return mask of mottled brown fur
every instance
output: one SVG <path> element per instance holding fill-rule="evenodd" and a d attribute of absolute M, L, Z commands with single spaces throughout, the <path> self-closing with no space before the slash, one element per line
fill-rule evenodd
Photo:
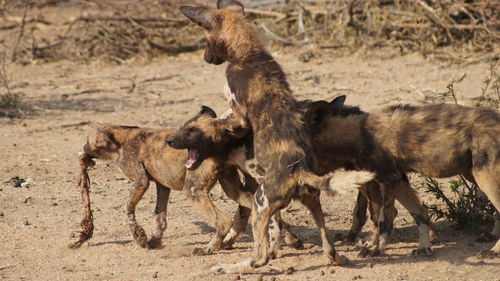
<path fill-rule="evenodd" d="M 249 259 L 237 265 L 217 266 L 212 269 L 222 272 L 231 272 L 265 265 L 269 259 L 268 238 L 267 227 L 272 215 L 287 204 L 293 195 L 296 187 L 307 184 L 316 188 L 328 189 L 329 177 L 320 178 L 313 173 L 316 169 L 316 161 L 306 132 L 307 128 L 303 121 L 303 114 L 291 92 L 285 75 L 280 66 L 264 48 L 250 23 L 245 20 L 242 3 L 232 0 L 218 0 L 218 9 L 183 6 L 180 11 L 194 22 L 204 28 L 207 45 L 205 52 L 205 59 L 208 63 L 219 64 L 225 61 L 229 62 L 226 72 L 228 84 L 226 90 L 232 108 L 243 127 L 250 126 L 254 135 L 255 157 L 260 165 L 265 171 L 265 176 L 255 196 L 257 198 L 264 197 L 264 201 L 254 200 L 252 223 L 255 242 L 254 255 Z M 337 264 L 345 264 L 347 259 L 337 254 L 332 247 L 332 261 Z"/>
<path fill-rule="evenodd" d="M 223 165 L 235 165 L 254 174 L 254 178 L 261 182 L 265 173 L 260 173 L 260 166 L 255 160 L 253 150 L 253 136 L 249 131 L 244 137 L 239 131 L 237 137 L 234 136 L 234 131 L 230 130 L 234 118 L 218 119 L 213 111 L 206 107 L 202 108 L 206 108 L 189 120 L 175 133 L 170 137 L 169 142 L 179 148 L 195 149 L 205 157 L 211 157 L 211 153 L 219 156 L 213 157 Z M 421 204 L 415 192 L 410 186 L 405 176 L 396 190 L 395 197 L 413 214 L 421 218 L 417 223 L 428 223 L 426 210 Z M 342 152 L 337 160 L 333 160 L 338 154 L 332 155 L 332 151 L 325 151 L 316 155 L 318 161 L 324 165 L 320 167 L 321 173 L 330 173 L 340 168 L 355 169 L 349 159 L 342 157 Z M 381 197 L 377 183 L 372 181 L 361 188 L 363 194 L 370 199 L 370 212 L 373 219 L 378 220 L 378 213 L 380 209 Z M 318 114 L 331 114 L 329 106 L 324 113 L 315 108 L 315 104 L 308 101 L 303 101 L 300 106 L 306 108 L 306 119 L 314 131 L 318 126 Z M 366 220 L 366 206 L 358 206 L 359 215 L 355 217 L 354 224 L 348 236 L 356 236 Z M 389 231 L 392 226 L 392 222 L 397 213 L 393 200 L 387 205 L 390 216 L 387 218 Z M 361 114 L 360 109 L 343 107 L 340 112 L 335 114 L 346 116 L 350 114 Z M 319 228 L 323 229 L 321 208 L 320 201 L 315 203 L 319 207 L 318 214 L 313 213 L 315 217 L 321 218 Z M 300 196 L 294 195 L 294 198 L 304 202 L 310 194 L 304 193 Z M 325 146 L 312 141 L 313 148 Z M 348 146 L 344 147 L 331 147 L 338 149 L 353 149 Z M 323 242 L 324 245 L 331 244 L 326 238 Z M 425 240 L 428 234 L 424 233 L 421 239 Z M 431 247 L 422 243 L 421 248 Z M 226 153 L 220 153 L 221 149 L 225 149 Z M 362 201 L 358 200 L 358 203 L 365 203 L 366 200 Z M 320 133 L 315 130 L 315 134 Z"/>
<path fill-rule="evenodd" d="M 445 104 L 438 105 L 393 107 L 380 114 L 360 114 L 344 116 L 335 116 L 330 113 L 322 114 L 325 110 L 319 112 L 321 116 L 311 140 L 324 146 L 315 146 L 316 153 L 323 154 L 329 151 L 330 158 L 320 158 L 320 167 L 327 167 L 329 162 L 338 164 L 339 160 L 348 161 L 356 167 L 377 172 L 376 180 L 382 190 L 382 217 L 379 221 L 379 233 L 385 233 L 381 222 L 390 217 L 383 208 L 392 202 L 390 190 L 394 188 L 405 172 L 418 172 L 430 177 L 446 177 L 462 175 L 467 179 L 478 184 L 498 210 L 500 206 L 500 117 L 497 112 L 484 108 L 474 108 Z M 335 99 L 332 104 L 322 103 L 324 108 L 335 106 Z M 500 251 L 500 242 L 492 250 L 497 253 Z"/>
<path fill-rule="evenodd" d="M 251 175 L 261 185 L 265 175 L 265 171 L 255 159 L 253 143 L 253 135 L 247 130 L 245 135 L 241 132 L 235 132 L 229 129 L 234 118 L 222 119 L 217 119 L 212 109 L 203 106 L 201 111 L 188 121 L 176 132 L 168 139 L 168 143 L 174 147 L 181 149 L 196 150 L 201 157 L 200 161 L 208 157 L 214 159 L 221 167 L 228 166 L 237 166 L 246 175 Z M 320 194 L 318 190 L 310 187 L 297 188 L 292 197 L 292 198 L 301 202 L 309 209 L 320 231 L 324 250 L 327 255 L 331 253 L 334 244 L 328 238 L 324 217 L 319 199 Z M 276 237 L 271 237 L 271 256 L 275 256 L 276 246 Z M 257 208 L 264 204 L 265 198 L 258 194 L 255 196 L 257 203 Z M 271 224 L 268 229 L 273 229 Z M 290 234 L 286 238 L 291 239 Z"/>
<path fill-rule="evenodd" d="M 83 157 L 88 160 L 94 159 L 109 160 L 116 162 L 122 171 L 133 183 L 128 202 L 125 207 L 129 226 L 136 242 L 143 247 L 154 247 L 159 246 L 163 233 L 166 228 L 166 211 L 170 190 L 183 190 L 192 205 L 209 219 L 210 223 L 216 227 L 216 235 L 206 248 L 200 251 L 204 253 L 209 253 L 222 247 L 222 241 L 233 224 L 230 218 L 213 205 L 208 193 L 218 179 L 227 195 L 241 204 L 235 217 L 235 228 L 242 232 L 250 213 L 249 209 L 242 206 L 252 207 L 252 191 L 257 188 L 248 180 L 243 187 L 237 175 L 236 170 L 228 168 L 220 169 L 215 162 L 209 159 L 201 164 L 196 171 L 186 171 L 184 164 L 188 158 L 185 150 L 174 149 L 167 145 L 166 140 L 172 133 L 172 129 L 148 129 L 144 128 L 106 125 L 98 128 L 95 136 L 90 137 L 84 148 Z M 155 181 L 157 189 L 157 202 L 155 212 L 155 230 L 150 241 L 148 241 L 144 230 L 137 223 L 135 217 L 135 208 L 147 189 L 150 181 Z M 85 165 L 82 169 L 82 174 L 87 181 L 83 186 L 88 189 L 88 178 Z M 89 240 L 92 233 L 83 237 L 83 240 Z M 80 246 L 83 241 L 74 242 L 75 247 Z"/>

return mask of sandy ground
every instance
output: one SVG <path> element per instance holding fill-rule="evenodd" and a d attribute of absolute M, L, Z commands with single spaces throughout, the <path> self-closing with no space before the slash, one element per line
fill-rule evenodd
<path fill-rule="evenodd" d="M 252 238 L 250 230 L 238 240 L 233 249 L 206 256 L 192 256 L 192 249 L 208 242 L 214 230 L 190 205 L 181 192 L 172 192 L 168 209 L 168 226 L 163 241 L 164 247 L 157 250 L 145 250 L 133 243 L 122 211 L 131 184 L 113 164 L 101 162 L 90 173 L 95 225 L 94 237 L 77 250 L 68 250 L 72 232 L 79 230 L 82 208 L 76 181 L 79 170 L 77 157 L 92 127 L 85 122 L 106 122 L 114 124 L 148 126 L 177 126 L 197 111 L 201 104 L 206 104 L 222 114 L 228 106 L 223 97 L 224 67 L 204 64 L 201 51 L 176 57 L 161 57 L 146 65 L 132 63 L 120 66 L 103 65 L 98 63 L 85 65 L 68 62 L 8 66 L 12 91 L 24 94 L 24 103 L 36 110 L 21 119 L 0 119 L 0 271 L 1 280 L 199 280 L 362 280 L 500 280 L 500 258 L 478 259 L 475 254 L 492 247 L 494 243 L 475 243 L 477 237 L 455 230 L 449 223 L 437 222 L 440 237 L 434 246 L 435 256 L 426 258 L 408 256 L 417 245 L 417 229 L 408 213 L 399 206 L 400 214 L 396 220 L 396 230 L 385 257 L 359 258 L 354 244 L 337 244 L 338 250 L 350 258 L 355 265 L 347 267 L 331 266 L 321 252 L 320 238 L 312 219 L 303 207 L 296 203 L 285 213 L 285 218 L 305 243 L 304 251 L 284 247 L 269 265 L 241 275 L 213 275 L 207 271 L 210 265 L 220 262 L 236 262 L 251 255 Z M 348 95 L 347 103 L 360 106 L 365 110 L 373 110 L 389 104 L 406 103 L 418 104 L 424 101 L 439 101 L 433 96 L 445 91 L 448 82 L 455 81 L 455 90 L 465 104 L 471 103 L 470 98 L 479 96 L 482 80 L 489 68 L 489 64 L 451 65 L 425 59 L 417 54 L 401 56 L 390 50 L 359 54 L 339 55 L 332 51 L 313 51 L 315 55 L 308 63 L 298 61 L 298 54 L 309 50 L 284 49 L 272 52 L 286 71 L 297 98 L 328 99 L 340 94 Z M 346 231 L 350 226 L 355 193 L 324 198 L 323 202 L 330 234 Z M 156 195 L 153 188 L 140 203 L 137 211 L 139 220 L 150 236 L 152 229 L 152 215 Z M 230 214 L 236 209 L 235 203 L 226 198 L 218 185 L 213 191 L 214 203 Z M 33 179 L 28 188 L 16 188 L 4 182 L 15 176 Z M 430 195 L 420 193 L 426 203 L 434 202 Z"/>

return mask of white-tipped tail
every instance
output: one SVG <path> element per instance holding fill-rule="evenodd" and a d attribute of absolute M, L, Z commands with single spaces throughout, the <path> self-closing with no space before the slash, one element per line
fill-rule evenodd
<path fill-rule="evenodd" d="M 344 194 L 352 192 L 359 188 L 362 185 L 374 179 L 375 175 L 374 173 L 367 171 L 357 171 L 351 170 L 347 171 L 343 170 L 338 170 L 329 174 L 330 178 L 329 185 L 329 191 L 334 194 Z"/>

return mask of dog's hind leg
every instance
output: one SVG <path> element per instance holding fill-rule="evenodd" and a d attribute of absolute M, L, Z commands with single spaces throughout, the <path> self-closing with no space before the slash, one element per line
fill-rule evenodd
<path fill-rule="evenodd" d="M 154 220 L 155 224 L 153 235 L 149 241 L 148 244 L 150 248 L 156 248 L 160 246 L 162 237 L 164 232 L 167 227 L 167 209 L 168 201 L 170 193 L 170 189 L 164 186 L 158 182 L 156 182 L 157 196 L 157 200 L 155 210 Z"/>
<path fill-rule="evenodd" d="M 395 192 L 394 187 L 390 188 L 382 188 L 383 184 L 381 183 L 375 183 L 364 186 L 368 188 L 364 189 L 365 195 L 369 201 L 370 219 L 372 223 L 373 234 L 370 237 L 363 245 L 358 256 L 366 257 L 367 255 L 374 256 L 382 255 L 386 245 L 388 237 L 393 228 L 393 221 L 397 214 L 397 211 L 394 205 L 395 201 Z"/>
<path fill-rule="evenodd" d="M 320 232 L 324 254 L 328 258 L 331 263 L 339 265 L 346 265 L 350 263 L 350 262 L 345 256 L 339 255 L 335 249 L 334 244 L 330 241 L 325 223 L 324 214 L 321 207 L 320 198 L 320 194 L 319 190 L 312 188 L 304 186 L 305 187 L 299 187 L 297 194 L 298 200 L 309 209 L 318 228 Z"/>
<path fill-rule="evenodd" d="M 396 187 L 396 199 L 409 211 L 411 215 L 415 220 L 418 226 L 419 232 L 419 249 L 415 250 L 412 254 L 419 255 L 423 255 L 428 256 L 432 254 L 431 245 L 429 234 L 430 233 L 430 229 L 429 225 L 430 223 L 428 215 L 427 210 L 421 203 L 414 189 L 412 189 L 406 177 L 405 179 L 401 180 Z"/>
<path fill-rule="evenodd" d="M 347 235 L 341 234 L 340 233 L 335 236 L 336 240 L 340 240 L 344 242 L 354 242 L 356 238 L 361 231 L 367 220 L 367 215 L 368 201 L 365 195 L 358 191 L 357 199 L 353 211 L 353 221 L 350 229 Z M 365 188 L 364 186 L 361 188 Z"/>
<path fill-rule="evenodd" d="M 277 252 L 280 247 L 280 244 L 282 236 L 284 230 L 281 223 L 281 218 L 280 211 L 277 211 L 271 218 L 268 229 L 269 235 L 270 244 L 269 247 L 270 249 L 269 254 L 269 258 L 274 260 L 277 256 Z"/>
<path fill-rule="evenodd" d="M 275 177 L 267 174 L 266 179 L 271 179 L 271 181 L 274 185 L 266 181 L 264 181 L 254 195 L 254 203 L 252 219 L 252 230 L 254 238 L 254 252 L 251 258 L 235 264 L 218 264 L 211 267 L 211 270 L 220 273 L 228 273 L 243 272 L 258 267 L 262 266 L 268 263 L 270 257 L 269 252 L 269 234 L 268 229 L 271 218 L 273 214 L 285 205 L 291 201 L 291 189 L 294 185 L 288 186 L 284 184 L 279 185 L 272 180 Z M 266 186 L 277 188 L 270 191 Z"/>
<path fill-rule="evenodd" d="M 224 238 L 221 248 L 226 249 L 231 249 L 233 246 L 235 240 L 239 237 L 241 233 L 245 231 L 247 224 L 251 214 L 251 209 L 239 205 L 233 217 L 233 225 L 228 233 Z"/>
<path fill-rule="evenodd" d="M 475 168 L 473 166 L 472 172 L 475 179 L 477 183 L 481 189 L 487 196 L 492 203 L 499 212 L 500 210 L 500 175 L 496 171 L 490 172 L 487 167 Z M 495 245 L 491 250 L 494 253 L 498 255 L 500 254 L 500 238 Z"/>
<path fill-rule="evenodd" d="M 121 167 L 122 171 L 133 181 L 133 186 L 130 191 L 129 199 L 125 207 L 125 211 L 127 215 L 127 222 L 135 240 L 141 247 L 146 248 L 148 247 L 147 238 L 146 234 L 143 228 L 137 223 L 135 214 L 135 210 L 137 205 L 148 188 L 149 186 L 149 180 L 146 172 L 143 165 L 139 162 L 138 164 Z"/>

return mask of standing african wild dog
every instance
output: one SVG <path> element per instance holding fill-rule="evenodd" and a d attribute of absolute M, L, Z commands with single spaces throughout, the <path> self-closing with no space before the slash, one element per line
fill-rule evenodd
<path fill-rule="evenodd" d="M 176 132 L 169 137 L 167 141 L 172 147 L 179 149 L 188 149 L 191 155 L 196 155 L 196 162 L 203 162 L 205 158 L 210 158 L 222 167 L 229 166 L 237 166 L 242 172 L 251 175 L 260 185 L 265 177 L 265 171 L 255 159 L 253 143 L 253 136 L 250 130 L 244 129 L 236 132 L 230 129 L 232 115 L 225 119 L 218 119 L 215 112 L 208 107 L 202 105 L 202 110 L 189 120 Z M 294 199 L 299 201 L 307 207 L 311 213 L 320 231 L 324 253 L 328 255 L 333 247 L 333 244 L 328 237 L 327 231 L 319 197 L 319 190 L 308 187 L 299 187 L 293 196 Z M 279 221 L 274 217 L 280 214 L 277 212 L 273 217 L 269 226 L 269 231 L 272 235 L 270 241 L 270 256 L 275 258 L 277 249 L 279 245 L 280 231 L 280 226 Z M 332 175 L 334 181 L 338 187 L 336 189 L 349 189 L 347 185 L 352 184 L 352 179 L 356 174 L 364 176 L 365 172 L 345 172 L 339 171 Z M 359 186 L 355 182 L 354 187 Z"/>
<path fill-rule="evenodd" d="M 125 209 L 129 226 L 135 240 L 141 247 L 155 247 L 159 245 L 167 225 L 166 214 L 170 189 L 183 191 L 194 208 L 208 218 L 210 223 L 217 229 L 213 238 L 204 249 L 195 249 L 197 253 L 207 254 L 220 249 L 223 241 L 229 231 L 233 231 L 232 238 L 224 240 L 224 246 L 231 246 L 238 234 L 244 230 L 253 204 L 252 194 L 257 188 L 257 184 L 250 178 L 246 176 L 245 185 L 242 185 L 235 167 L 226 166 L 222 168 L 214 161 L 210 159 L 204 162 L 194 161 L 192 154 L 184 150 L 173 149 L 166 143 L 166 139 L 174 132 L 171 128 L 153 129 L 123 126 L 104 125 L 99 127 L 95 135 L 91 135 L 87 141 L 81 160 L 82 169 L 81 182 L 82 193 L 86 209 L 85 217 L 82 223 L 82 231 L 79 240 L 69 246 L 76 248 L 91 238 L 93 228 L 92 217 L 88 195 L 89 182 L 87 167 L 93 165 L 93 159 L 108 160 L 116 162 L 122 171 L 133 183 Z M 150 181 L 155 181 L 157 190 L 157 199 L 154 220 L 155 224 L 154 233 L 150 241 L 147 241 L 146 233 L 136 220 L 135 209 L 149 185 Z M 225 193 L 232 199 L 240 204 L 234 218 L 234 222 L 213 204 L 208 194 L 218 179 Z M 294 235 L 287 232 L 287 244 L 301 244 Z"/>
<path fill-rule="evenodd" d="M 343 104 L 343 99 L 334 99 L 330 104 L 324 101 L 316 102 L 309 116 L 314 124 L 311 134 L 312 142 L 319 145 L 313 147 L 317 154 L 326 156 L 319 159 L 319 167 L 325 167 L 329 161 L 338 162 L 343 159 L 362 169 L 370 170 L 376 173 L 375 181 L 386 188 L 394 188 L 404 172 L 417 172 L 426 176 L 440 178 L 461 175 L 470 181 L 477 184 L 488 197 L 498 211 L 500 210 L 500 115 L 493 110 L 485 108 L 475 108 L 446 104 L 441 104 L 422 106 L 402 106 L 390 107 L 380 114 L 354 114 L 343 116 L 331 113 L 339 110 Z M 390 219 L 383 208 L 395 200 L 389 191 L 383 194 L 378 227 L 378 234 L 371 243 L 376 248 L 377 239 L 380 238 L 378 250 L 383 250 L 387 228 L 383 228 Z M 498 217 L 492 235 L 500 236 L 500 223 Z M 491 250 L 496 254 L 500 253 L 500 239 Z M 417 221 L 423 219 L 416 217 Z"/>
<path fill-rule="evenodd" d="M 221 165 L 235 165 L 249 173 L 260 182 L 265 174 L 263 169 L 255 160 L 253 150 L 253 136 L 248 130 L 235 132 L 230 129 L 231 117 L 218 119 L 214 111 L 205 108 L 188 121 L 168 139 L 169 144 L 177 148 L 193 151 L 200 156 L 198 162 L 209 156 Z M 420 202 L 416 193 L 410 186 L 405 176 L 395 190 L 395 197 L 418 221 L 420 233 L 420 249 L 416 252 L 429 253 L 430 247 L 427 210 Z M 305 190 L 293 197 L 304 203 L 312 213 L 320 229 L 324 250 L 326 254 L 332 243 L 328 239 L 324 222 L 324 217 L 321 211 L 321 204 L 318 200 L 319 191 L 313 194 Z M 325 174 L 342 168 L 351 169 L 355 168 L 350 159 L 346 160 L 343 156 L 336 158 L 336 150 L 350 148 L 330 146 L 333 151 L 324 151 L 316 156 L 321 165 L 321 174 Z M 374 180 L 361 187 L 362 191 L 370 200 L 371 219 L 377 219 L 379 214 L 373 214 L 373 210 L 378 212 L 381 199 L 378 190 L 378 186 Z M 312 129 L 316 129 L 315 134 L 319 134 L 316 127 L 318 118 L 310 115 L 319 113 L 315 107 L 316 103 L 308 101 L 300 101 L 301 105 L 305 108 L 308 122 L 312 125 Z M 332 113 L 346 116 L 352 114 L 363 114 L 358 108 L 350 107 L 342 107 L 341 111 Z M 359 216 L 355 216 L 355 222 L 349 234 L 356 235 L 364 223 L 359 220 Z M 388 220 L 392 227 L 392 221 L 397 212 L 393 202 L 390 206 L 392 216 Z M 326 145 L 312 141 L 312 145 L 314 149 L 318 147 L 322 148 Z M 341 180 L 337 181 L 339 188 L 344 190 L 349 187 L 342 185 Z M 366 206 L 359 208 L 359 212 L 365 213 Z M 343 100 L 345 96 L 337 98 Z M 271 237 L 271 244 L 275 243 Z M 330 144 L 333 140 L 328 140 Z"/>
<path fill-rule="evenodd" d="M 319 177 L 313 173 L 316 169 L 316 162 L 303 119 L 303 114 L 291 92 L 284 73 L 280 66 L 264 48 L 251 25 L 245 18 L 242 4 L 233 0 L 217 0 L 218 9 L 199 7 L 181 6 L 181 12 L 204 29 L 207 43 L 204 57 L 206 62 L 217 65 L 226 61 L 229 62 L 226 73 L 227 81 L 226 93 L 231 99 L 230 104 L 239 121 L 234 126 L 251 126 L 254 136 L 255 158 L 266 174 L 255 195 L 252 224 L 255 242 L 253 257 L 238 264 L 214 266 L 213 270 L 221 272 L 237 272 L 245 269 L 264 265 L 268 262 L 269 256 L 267 227 L 273 214 L 288 204 L 298 186 L 307 185 L 317 188 L 328 189 L 330 176 Z M 344 264 L 349 260 L 337 254 L 333 246 L 330 255 L 332 262 L 339 264 Z"/>

